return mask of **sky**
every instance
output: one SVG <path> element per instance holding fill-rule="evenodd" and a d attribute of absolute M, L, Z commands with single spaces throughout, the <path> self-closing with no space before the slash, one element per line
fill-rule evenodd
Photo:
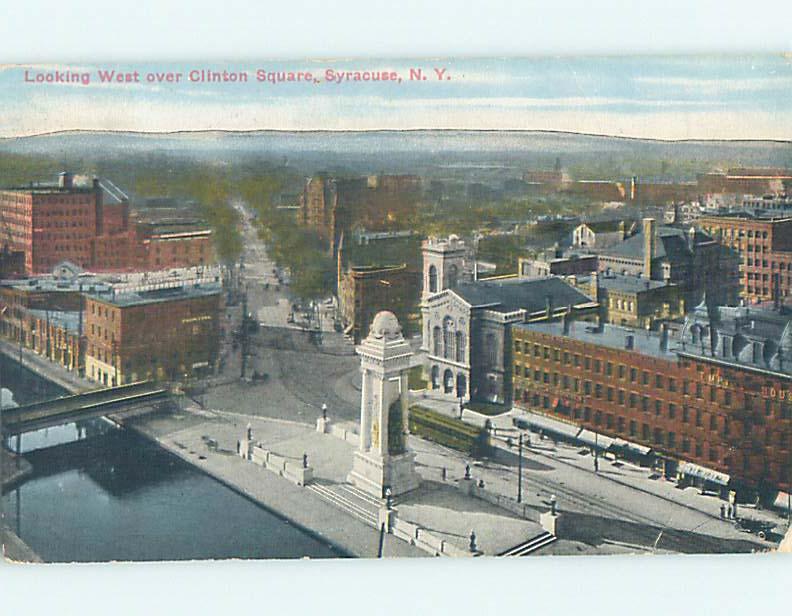
<path fill-rule="evenodd" d="M 0 137 L 13 137 L 64 130 L 120 130 L 154 132 L 221 129 L 228 130 L 358 130 L 381 129 L 502 129 L 551 130 L 661 139 L 792 139 L 792 55 L 753 55 L 577 57 L 543 57 L 514 59 L 346 60 L 231 62 L 198 62 L 127 64 L 0 65 Z M 332 81 L 325 72 L 329 69 L 341 74 L 349 71 L 394 72 L 402 81 Z M 190 80 L 190 71 L 247 72 L 248 82 L 211 82 Z M 257 79 L 259 69 L 265 73 L 310 72 L 312 80 L 274 83 Z M 100 83 L 99 70 L 138 74 L 138 82 Z M 90 83 L 53 83 L 45 80 L 63 78 L 64 71 L 88 76 Z M 179 82 L 158 81 L 166 73 L 181 74 Z M 421 69 L 425 78 L 410 79 L 410 69 Z"/>

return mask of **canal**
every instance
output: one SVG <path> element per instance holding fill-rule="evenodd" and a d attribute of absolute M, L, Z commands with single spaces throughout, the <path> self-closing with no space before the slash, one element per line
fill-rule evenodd
<path fill-rule="evenodd" d="M 32 475 L 2 495 L 3 523 L 14 531 L 46 562 L 180 560 L 184 559 L 341 557 L 345 554 L 230 489 L 142 437 L 98 419 L 23 435 L 22 450 L 34 469 Z M 16 380 L 8 377 L 20 367 L 4 357 L 0 359 L 4 386 L 12 389 L 16 401 L 22 404 L 62 393 L 33 373 L 17 375 Z"/>

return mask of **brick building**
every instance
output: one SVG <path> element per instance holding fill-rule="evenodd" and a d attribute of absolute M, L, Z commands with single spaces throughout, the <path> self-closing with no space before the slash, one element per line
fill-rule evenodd
<path fill-rule="evenodd" d="M 739 259 L 739 269 L 740 295 L 749 302 L 758 302 L 770 300 L 785 301 L 792 293 L 792 216 L 774 212 L 765 212 L 745 210 L 721 215 L 703 216 L 696 223 Z"/>
<path fill-rule="evenodd" d="M 731 168 L 724 172 L 715 172 L 699 174 L 696 179 L 700 193 L 712 193 L 750 195 L 767 195 L 788 193 L 792 183 L 792 170 L 773 168 Z"/>
<path fill-rule="evenodd" d="M 341 236 L 351 237 L 353 230 L 359 226 L 373 232 L 409 228 L 421 196 L 421 180 L 415 175 L 378 175 L 359 178 L 334 178 L 322 173 L 308 179 L 300 198 L 298 222 L 303 226 L 316 230 L 320 238 L 325 242 L 334 257 L 337 253 L 338 244 Z"/>
<path fill-rule="evenodd" d="M 83 373 L 85 344 L 81 311 L 83 303 L 81 282 L 72 283 L 50 278 L 5 281 L 0 285 L 0 336 L 17 346 L 31 350 L 69 369 Z M 98 293 L 109 293 L 109 285 L 95 281 L 86 281 L 83 289 Z"/>
<path fill-rule="evenodd" d="M 219 350 L 222 292 L 218 285 L 204 286 L 176 287 L 101 295 L 86 295 L 84 327 L 86 339 L 85 373 L 87 378 L 108 385 L 117 385 L 146 379 L 175 380 L 196 373 L 210 371 L 216 363 Z"/>
<path fill-rule="evenodd" d="M 416 305 L 417 296 L 416 275 L 409 272 L 405 264 L 392 266 L 353 266 L 341 275 L 339 283 L 339 309 L 345 333 L 352 336 L 356 345 L 366 336 L 375 315 L 385 309 L 396 315 L 400 323 L 406 323 Z"/>
<path fill-rule="evenodd" d="M 96 178 L 89 186 L 76 184 L 72 173 L 60 173 L 58 184 L 41 184 L 0 190 L 0 247 L 6 254 L 22 253 L 24 257 L 24 274 L 35 275 L 51 271 L 56 264 L 67 260 L 84 269 L 96 271 L 127 271 L 139 269 L 160 269 L 210 263 L 213 258 L 211 247 L 211 231 L 201 225 L 176 230 L 135 220 L 130 215 L 128 197 L 109 180 Z"/>
<path fill-rule="evenodd" d="M 666 332 L 640 332 L 610 325 L 593 326 L 582 323 L 547 322 L 520 324 L 513 329 L 514 400 L 517 405 L 571 428 L 572 438 L 596 432 L 599 448 L 659 461 L 667 476 L 720 489 L 737 489 L 744 497 L 758 493 L 771 502 L 777 489 L 788 491 L 792 485 L 792 397 L 792 364 L 785 363 L 783 357 L 792 352 L 792 327 L 789 314 L 745 308 L 712 308 L 702 304 L 689 316 L 678 340 L 670 340 Z M 543 425 L 553 431 L 553 423 Z"/>

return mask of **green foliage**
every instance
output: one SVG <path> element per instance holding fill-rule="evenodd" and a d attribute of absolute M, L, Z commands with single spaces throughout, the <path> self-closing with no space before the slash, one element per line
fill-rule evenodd
<path fill-rule="evenodd" d="M 415 405 L 410 408 L 409 424 L 411 433 L 444 446 L 461 451 L 472 456 L 481 456 L 487 454 L 486 435 L 486 430 L 465 423 L 460 420 L 446 416 L 426 408 Z"/>

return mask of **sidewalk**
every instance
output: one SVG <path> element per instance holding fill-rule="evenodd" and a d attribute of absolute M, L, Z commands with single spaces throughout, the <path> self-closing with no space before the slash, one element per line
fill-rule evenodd
<path fill-rule="evenodd" d="M 100 388 L 97 384 L 92 383 L 67 369 L 38 355 L 28 348 L 22 348 L 22 366 L 27 368 L 73 393 L 79 393 Z M 18 364 L 20 357 L 20 351 L 18 346 L 4 340 L 0 340 L 0 351 Z"/>
<path fill-rule="evenodd" d="M 547 438 L 541 440 L 537 434 L 525 431 L 530 438 L 530 445 L 523 447 L 524 460 L 532 460 L 551 471 L 536 474 L 544 477 L 545 482 L 551 479 L 558 481 L 548 483 L 547 488 L 575 485 L 582 496 L 601 498 L 607 502 L 629 504 L 624 508 L 628 514 L 635 507 L 639 517 L 659 523 L 664 519 L 660 512 L 667 511 L 679 520 L 698 520 L 697 524 L 675 523 L 679 528 L 693 529 L 695 525 L 713 525 L 721 529 L 716 533 L 724 538 L 758 541 L 755 536 L 736 530 L 734 521 L 721 520 L 720 507 L 725 502 L 712 495 L 701 495 L 696 488 L 681 488 L 673 481 L 660 477 L 650 469 L 633 465 L 622 460 L 610 461 L 603 457 L 599 457 L 599 473 L 594 472 L 592 457 L 588 446 L 559 443 Z M 447 397 L 429 392 L 424 396 L 412 396 L 412 402 L 452 417 L 459 418 L 458 402 Z M 774 512 L 741 505 L 737 513 L 742 517 L 758 519 L 776 523 L 775 532 L 783 534 L 787 527 L 787 520 Z M 511 448 L 505 443 L 505 434 L 502 441 L 496 441 L 496 446 L 504 454 L 497 459 L 508 460 L 507 466 L 516 468 L 517 448 L 515 438 Z M 494 427 L 513 430 L 512 418 L 514 410 L 490 419 Z M 465 421 L 481 426 L 481 416 L 466 409 L 463 414 Z M 507 492 L 512 495 L 516 492 L 512 483 Z M 536 483 L 541 483 L 543 479 L 539 476 Z M 496 478 L 496 485 L 503 485 Z"/>

